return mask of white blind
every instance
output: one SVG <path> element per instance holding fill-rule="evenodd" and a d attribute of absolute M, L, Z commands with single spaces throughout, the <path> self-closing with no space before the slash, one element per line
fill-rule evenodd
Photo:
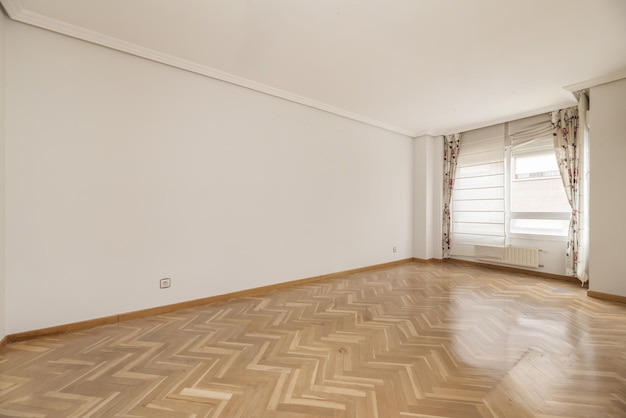
<path fill-rule="evenodd" d="M 509 135 L 511 139 L 511 144 L 513 149 L 536 141 L 548 139 L 548 140 L 552 141 L 553 136 L 552 132 L 551 115 L 550 113 L 545 113 L 534 116 L 509 122 Z"/>
<path fill-rule="evenodd" d="M 488 246 L 504 246 L 505 240 L 505 166 L 504 162 L 505 136 L 504 124 L 501 124 L 464 133 L 461 137 L 461 142 L 452 197 L 451 211 L 452 231 L 451 238 L 452 244 L 451 255 L 464 256 L 475 256 L 475 245 Z"/>

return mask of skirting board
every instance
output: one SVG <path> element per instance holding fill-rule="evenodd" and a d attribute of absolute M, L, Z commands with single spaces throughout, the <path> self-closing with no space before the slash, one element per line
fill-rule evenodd
<path fill-rule="evenodd" d="M 512 272 L 527 274 L 539 277 L 567 281 L 575 283 L 580 284 L 580 281 L 575 277 L 569 276 L 530 270 L 526 269 L 507 266 L 485 263 L 468 260 L 453 259 L 451 258 L 444 261 L 462 264 L 473 265 L 488 268 Z"/>
<path fill-rule="evenodd" d="M 622 296 L 618 295 L 610 294 L 588 290 L 587 292 L 587 296 L 599 299 L 616 302 L 622 303 L 626 303 L 626 296 Z"/>
<path fill-rule="evenodd" d="M 40 329 L 7 335 L 0 342 L 0 350 L 8 343 L 23 341 L 45 336 L 57 335 L 95 327 L 164 313 L 231 299 L 260 295 L 273 291 L 311 282 L 343 276 L 349 274 L 390 267 L 420 260 L 410 258 L 391 262 L 364 267 L 333 273 L 264 286 L 245 290 L 167 305 L 114 315 Z"/>
<path fill-rule="evenodd" d="M 444 261 L 445 260 L 434 258 L 427 259 L 417 258 L 413 258 L 412 261 L 420 263 L 429 264 L 436 263 Z"/>

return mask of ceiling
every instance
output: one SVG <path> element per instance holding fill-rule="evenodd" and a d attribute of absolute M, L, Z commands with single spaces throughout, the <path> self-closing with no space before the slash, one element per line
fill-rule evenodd
<path fill-rule="evenodd" d="M 34 25 L 321 109 L 410 136 L 461 131 L 571 105 L 575 100 L 569 91 L 585 85 L 585 81 L 611 74 L 626 75 L 626 1 L 621 0 L 186 0 L 0 0 L 10 17 L 15 20 Z"/>

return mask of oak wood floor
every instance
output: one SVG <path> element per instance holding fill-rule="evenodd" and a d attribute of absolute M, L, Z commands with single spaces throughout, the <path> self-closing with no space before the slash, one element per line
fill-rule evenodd
<path fill-rule="evenodd" d="M 626 417 L 626 305 L 593 299 L 575 284 L 448 262 L 435 264 L 410 263 L 302 285 L 256 297 L 243 298 L 57 336 L 10 344 L 0 355 L 0 416 L 23 417 L 274 417 Z"/>

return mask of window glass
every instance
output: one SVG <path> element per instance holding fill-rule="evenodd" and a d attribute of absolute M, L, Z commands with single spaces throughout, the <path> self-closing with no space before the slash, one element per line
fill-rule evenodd
<path fill-rule="evenodd" d="M 563 236 L 567 236 L 569 227 L 569 219 L 537 219 L 527 218 L 525 219 L 512 219 L 510 223 L 510 232 L 524 234 L 542 235 Z"/>
<path fill-rule="evenodd" d="M 568 232 L 569 219 L 571 211 L 560 175 L 556 158 L 550 140 L 534 143 L 532 149 L 519 151 L 514 150 L 511 155 L 511 173 L 510 206 L 511 217 L 510 228 L 511 233 L 566 236 Z"/>

